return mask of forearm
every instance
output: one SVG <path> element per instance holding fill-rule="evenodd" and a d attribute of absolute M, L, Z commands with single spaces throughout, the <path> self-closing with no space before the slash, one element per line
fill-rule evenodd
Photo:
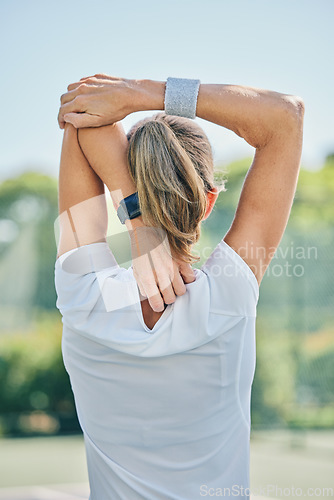
<path fill-rule="evenodd" d="M 105 240 L 107 232 L 107 211 L 103 184 L 100 179 L 91 168 L 83 154 L 78 143 L 77 130 L 70 124 L 66 124 L 64 132 L 59 170 L 58 193 L 59 217 L 55 226 L 58 256 L 76 247 Z"/>
<path fill-rule="evenodd" d="M 82 129 L 78 131 L 79 142 L 83 152 L 92 168 L 109 190 L 116 211 L 121 200 L 136 191 L 136 186 L 130 174 L 127 161 L 128 141 L 121 122 L 118 122 L 112 125 L 94 129 L 92 128 Z M 134 226 L 143 225 L 141 216 L 125 223 L 129 230 Z"/>
<path fill-rule="evenodd" d="M 252 146 L 256 148 L 263 148 L 275 134 L 281 126 L 288 128 L 289 124 L 293 125 L 295 118 L 299 118 L 303 102 L 297 97 L 263 89 L 237 85 L 213 84 L 200 84 L 197 102 L 196 116 L 224 127 L 231 130 L 244 139 Z M 136 84 L 140 90 L 138 94 L 138 110 L 163 110 L 166 82 L 147 80 L 137 80 Z"/>

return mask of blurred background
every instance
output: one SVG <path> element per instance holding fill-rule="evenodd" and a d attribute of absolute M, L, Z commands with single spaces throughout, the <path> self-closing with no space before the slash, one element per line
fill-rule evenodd
<path fill-rule="evenodd" d="M 334 4 L 331 0 L 232 1 L 218 0 L 149 0 L 120 2 L 103 0 L 36 1 L 0 0 L 1 31 L 0 215 L 0 499 L 88 498 L 87 475 L 82 436 L 77 420 L 70 383 L 61 358 L 61 316 L 55 306 L 54 265 L 56 256 L 57 180 L 62 134 L 57 123 L 59 99 L 69 83 L 99 72 L 127 78 L 165 80 L 169 76 L 200 79 L 202 83 L 223 83 L 253 86 L 301 96 L 305 102 L 304 141 L 299 183 L 287 230 L 261 285 L 257 324 L 257 363 L 252 396 L 251 485 L 254 497 L 293 498 L 299 496 L 325 498 L 332 496 L 334 455 L 334 284 L 334 206 L 334 103 L 333 96 L 332 31 Z M 202 237 L 198 247 L 201 260 L 195 267 L 200 267 L 231 224 L 245 174 L 253 161 L 254 150 L 243 140 L 230 131 L 196 118 L 210 139 L 214 151 L 217 176 L 227 171 L 227 192 L 221 194 L 213 214 L 202 224 Z M 110 206 L 110 245 L 120 264 L 128 267 L 129 254 L 121 225 Z M 142 117 L 153 113 L 133 113 L 123 120 L 125 130 Z"/>

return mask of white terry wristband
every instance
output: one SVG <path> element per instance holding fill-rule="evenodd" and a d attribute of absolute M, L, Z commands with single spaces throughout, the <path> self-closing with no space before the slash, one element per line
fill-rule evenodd
<path fill-rule="evenodd" d="M 197 100 L 200 84 L 200 80 L 168 77 L 166 85 L 164 105 L 166 115 L 171 115 L 180 116 L 192 119 L 195 119 L 196 113 Z"/>

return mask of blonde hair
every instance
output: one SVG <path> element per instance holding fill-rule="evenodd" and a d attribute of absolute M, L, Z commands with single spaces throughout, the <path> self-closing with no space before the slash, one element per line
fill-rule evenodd
<path fill-rule="evenodd" d="M 212 150 L 209 140 L 200 126 L 192 120 L 182 117 L 167 115 L 163 112 L 159 112 L 151 117 L 147 117 L 133 125 L 127 135 L 129 143 L 128 156 L 128 163 L 131 176 L 137 188 L 140 208 L 145 225 L 162 228 L 166 232 L 172 253 L 178 259 L 189 263 L 200 258 L 191 254 L 190 247 L 199 240 L 201 228 L 200 224 L 206 212 L 207 199 L 206 195 L 215 186 L 220 191 L 224 190 L 224 180 L 220 187 L 214 184 L 214 170 Z"/>

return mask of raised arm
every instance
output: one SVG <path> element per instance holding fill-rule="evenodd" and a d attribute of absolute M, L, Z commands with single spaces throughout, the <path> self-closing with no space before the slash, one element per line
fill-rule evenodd
<path fill-rule="evenodd" d="M 60 235 L 58 243 L 58 257 L 72 249 L 85 245 L 106 241 L 108 220 L 104 184 L 108 187 L 116 209 L 122 199 L 135 191 L 135 186 L 128 170 L 127 159 L 128 140 L 120 122 L 105 127 L 77 130 L 70 124 L 66 124 L 63 141 L 59 177 L 59 223 Z M 163 235 L 152 228 L 147 228 L 140 217 L 125 222 L 130 236 L 133 272 L 143 298 L 147 299 L 154 311 L 162 311 L 165 305 L 174 302 L 176 295 L 183 295 L 186 291 L 185 283 L 195 281 L 194 273 L 189 265 L 172 259 L 168 251 L 162 243 Z"/>
<path fill-rule="evenodd" d="M 70 124 L 66 124 L 64 132 L 59 170 L 58 191 L 58 200 L 59 216 L 57 220 L 59 229 L 57 245 L 57 257 L 75 248 L 88 244 L 106 241 L 108 220 L 107 215 L 107 208 L 103 183 L 90 166 L 83 155 L 78 142 L 78 131 Z"/>
<path fill-rule="evenodd" d="M 224 239 L 246 262 L 252 269 L 259 284 L 280 242 L 288 220 L 296 188 L 302 149 L 304 104 L 301 98 L 266 90 L 235 86 L 204 85 L 200 90 L 197 112 L 199 116 L 231 129 L 256 149 L 252 164 L 246 176 L 238 205 L 233 222 Z"/>
<path fill-rule="evenodd" d="M 262 89 L 237 85 L 213 84 L 201 84 L 199 89 L 196 113 L 198 117 L 210 121 L 233 131 L 256 149 L 253 162 L 246 176 L 239 202 L 233 222 L 224 239 L 245 261 L 253 271 L 259 284 L 283 235 L 289 217 L 297 182 L 302 148 L 303 130 L 304 104 L 300 97 Z M 75 126 L 98 126 L 115 121 L 132 112 L 146 110 L 163 110 L 166 82 L 147 80 L 129 80 L 103 75 L 96 75 L 82 80 L 69 86 L 69 92 L 62 99 L 62 105 L 59 117 L 60 127 L 69 119 Z M 103 111 L 95 103 L 104 101 Z"/>
<path fill-rule="evenodd" d="M 196 115 L 201 118 L 230 129 L 245 140 L 256 149 L 253 162 L 246 176 L 238 205 L 233 222 L 224 239 L 245 261 L 253 271 L 259 284 L 280 242 L 288 220 L 295 192 L 300 164 L 303 134 L 304 103 L 300 97 L 267 90 L 243 86 L 218 84 L 201 84 L 198 96 Z M 163 109 L 163 99 L 166 83 L 144 80 L 141 105 L 141 109 Z"/>

